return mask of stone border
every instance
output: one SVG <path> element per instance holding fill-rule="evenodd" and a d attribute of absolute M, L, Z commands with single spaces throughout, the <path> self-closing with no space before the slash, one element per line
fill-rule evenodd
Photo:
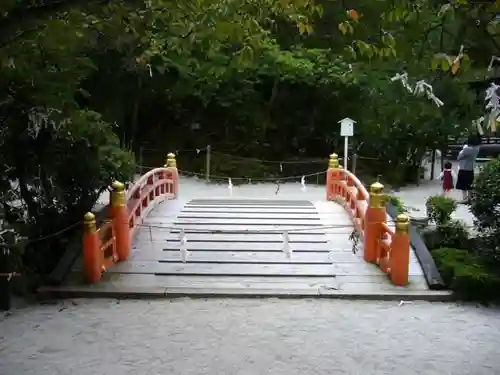
<path fill-rule="evenodd" d="M 422 268 L 427 284 L 431 290 L 445 290 L 446 287 L 441 276 L 433 258 L 430 252 L 414 224 L 410 223 L 409 227 L 410 243 L 414 250 L 417 258 Z M 386 206 L 387 212 L 391 218 L 395 219 L 398 214 L 397 208 L 390 202 Z"/>
<path fill-rule="evenodd" d="M 265 298 L 296 299 L 308 298 L 313 299 L 339 299 L 381 301 L 417 301 L 440 302 L 449 302 L 457 300 L 450 291 L 414 291 L 402 289 L 394 291 L 366 292 L 356 293 L 333 290 L 308 290 L 292 289 L 285 291 L 277 292 L 271 289 L 259 289 L 247 290 L 227 288 L 222 288 L 218 290 L 205 290 L 198 288 L 144 288 L 140 287 L 134 288 L 122 288 L 107 284 L 93 287 L 65 287 L 59 288 L 43 287 L 38 292 L 38 299 L 43 300 L 81 298 L 140 299 L 164 299 L 187 298 L 195 299 L 204 298 L 252 298 L 261 299 Z"/>

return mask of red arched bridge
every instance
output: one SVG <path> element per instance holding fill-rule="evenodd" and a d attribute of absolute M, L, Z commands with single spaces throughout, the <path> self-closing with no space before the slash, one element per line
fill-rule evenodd
<path fill-rule="evenodd" d="M 121 182 L 114 182 L 108 220 L 98 227 L 93 213 L 86 213 L 84 220 L 83 251 L 67 283 L 49 289 L 61 295 L 84 295 L 88 293 L 107 295 L 222 296 L 244 295 L 307 296 L 394 296 L 398 298 L 444 296 L 443 292 L 432 291 L 432 282 L 421 267 L 428 261 L 417 258 L 411 238 L 409 218 L 401 214 L 393 218 L 386 211 L 387 198 L 380 183 L 373 183 L 368 191 L 354 174 L 341 168 L 336 154 L 330 155 L 324 200 L 296 200 L 256 198 L 218 197 L 188 199 L 184 197 L 174 154 L 169 154 L 165 167 L 151 170 L 145 174 L 127 190 Z"/>

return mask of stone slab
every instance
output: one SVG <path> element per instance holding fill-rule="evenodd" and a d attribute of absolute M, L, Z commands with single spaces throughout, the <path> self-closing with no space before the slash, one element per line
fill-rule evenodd
<path fill-rule="evenodd" d="M 231 277 L 220 278 L 180 276 L 129 275 L 105 274 L 102 282 L 94 285 L 80 285 L 71 284 L 55 287 L 43 287 L 38 291 L 41 296 L 71 298 L 79 297 L 102 298 L 134 298 L 217 297 L 267 297 L 290 298 L 338 298 L 407 301 L 417 300 L 438 301 L 449 301 L 454 298 L 450 292 L 421 290 L 413 280 L 407 288 L 396 288 L 388 283 L 384 276 L 371 277 L 377 279 L 377 283 L 363 283 L 355 282 L 355 278 L 347 276 L 342 278 L 343 284 L 335 283 L 335 278 L 298 278 L 290 277 L 282 278 L 276 277 L 271 280 L 253 277 L 244 279 Z"/>
<path fill-rule="evenodd" d="M 188 263 L 201 262 L 232 263 L 296 263 L 303 264 L 307 263 L 322 264 L 358 262 L 363 261 L 357 255 L 347 252 L 295 252 L 290 259 L 281 251 L 270 252 L 260 251 L 256 252 L 246 251 L 235 252 L 231 251 L 190 251 Z M 181 255 L 179 250 L 154 250 L 148 249 L 146 250 L 137 250 L 133 252 L 131 260 L 138 261 L 150 261 L 177 262 L 181 262 Z"/>

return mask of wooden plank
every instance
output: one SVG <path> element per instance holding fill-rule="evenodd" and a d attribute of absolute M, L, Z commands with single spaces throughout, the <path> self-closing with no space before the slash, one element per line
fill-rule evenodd
<path fill-rule="evenodd" d="M 309 230 L 309 225 L 285 224 L 280 225 L 272 224 L 240 224 L 230 225 L 225 223 L 223 224 L 210 224 L 202 223 L 201 225 L 196 223 L 184 223 L 174 222 L 175 229 L 172 227 L 172 233 L 178 233 L 182 229 L 193 232 L 197 231 L 203 233 L 251 233 L 255 235 L 259 235 L 265 231 L 280 234 L 284 231 L 287 231 L 291 233 L 300 232 L 311 234 L 324 234 L 326 230 L 318 228 L 318 225 L 313 225 Z M 153 225 L 154 228 L 155 223 L 148 223 L 145 224 Z M 160 223 L 157 223 L 158 226 L 164 226 Z"/>
<path fill-rule="evenodd" d="M 187 203 L 184 207 L 190 209 L 204 209 L 221 208 L 244 209 L 250 208 L 263 209 L 276 209 L 303 210 L 308 209 L 311 211 L 315 212 L 316 208 L 313 205 L 309 206 L 285 206 L 277 204 L 275 205 L 241 205 L 235 204 L 231 205 L 219 204 L 211 204 L 213 205 L 208 204 L 204 205 L 192 204 Z"/>
<path fill-rule="evenodd" d="M 164 275 L 175 275 L 179 274 L 188 275 L 239 276 L 332 276 L 352 275 L 365 276 L 370 276 L 383 274 L 381 270 L 376 266 L 361 262 L 341 263 L 317 265 L 287 264 L 218 264 L 196 263 L 162 263 L 155 261 L 131 261 L 119 263 L 112 267 L 108 272 L 121 273 L 138 273 Z M 416 264 L 410 264 L 410 270 L 409 274 L 413 276 L 420 276 L 422 272 L 418 269 Z"/>
<path fill-rule="evenodd" d="M 361 257 L 349 252 L 294 252 L 290 259 L 281 251 L 270 252 L 258 251 L 254 252 L 248 251 L 240 251 L 236 252 L 228 251 L 189 251 L 189 263 L 199 262 L 218 263 L 276 263 L 323 264 L 340 263 L 359 262 L 363 261 Z M 131 260 L 138 261 L 142 261 L 181 262 L 181 255 L 179 250 L 156 250 L 146 249 L 133 251 Z"/>
<path fill-rule="evenodd" d="M 282 241 L 254 243 L 248 242 L 193 242 L 188 239 L 187 247 L 191 251 L 232 251 L 253 252 L 257 251 L 262 252 L 282 252 Z M 325 242 L 317 243 L 297 243 L 291 242 L 291 247 L 294 251 L 315 252 L 329 252 L 329 246 Z M 178 242 L 167 242 L 161 246 L 166 250 L 179 250 L 179 243 Z"/>
<path fill-rule="evenodd" d="M 320 222 L 308 220 L 308 219 L 303 220 L 299 219 L 292 219 L 284 221 L 276 218 L 268 218 L 264 217 L 260 218 L 245 218 L 241 219 L 220 217 L 215 217 L 211 218 L 179 218 L 174 221 L 174 225 L 178 225 L 182 226 L 189 225 L 203 226 L 207 225 L 234 226 L 279 226 L 300 227 L 305 226 L 319 228 L 323 225 Z M 152 220 L 148 220 L 148 222 L 155 223 L 155 222 L 162 223 L 161 218 L 152 218 Z"/>
<path fill-rule="evenodd" d="M 212 233 L 208 237 L 206 233 L 184 231 L 188 235 L 188 243 L 198 242 L 207 243 L 226 243 L 236 242 L 259 243 L 267 243 L 272 242 L 281 244 L 283 240 L 281 233 L 261 233 L 257 235 L 254 233 Z M 134 238 L 135 241 L 150 240 L 162 240 L 168 242 L 179 242 L 179 231 L 161 230 L 153 230 L 150 234 L 148 228 L 141 228 Z M 324 233 L 309 233 L 297 232 L 297 234 L 293 233 L 289 235 L 289 243 L 326 243 L 327 239 Z"/>
<path fill-rule="evenodd" d="M 218 207 L 211 208 L 191 208 L 187 207 L 183 208 L 181 212 L 183 214 L 200 213 L 208 213 L 215 214 L 219 213 L 240 214 L 272 214 L 295 215 L 302 215 L 300 214 L 313 215 L 318 213 L 315 209 L 304 209 L 270 208 L 256 208 L 252 207 L 244 208 L 222 207 Z"/>
<path fill-rule="evenodd" d="M 301 219 L 300 220 L 318 221 L 321 219 L 319 215 L 315 213 L 313 214 L 307 214 L 303 213 L 301 214 L 279 213 L 275 214 L 265 213 L 264 212 L 260 213 L 256 212 L 252 213 L 245 213 L 223 212 L 209 213 L 191 212 L 187 213 L 182 211 L 177 217 L 179 219 L 218 219 L 222 218 L 226 219 L 243 220 L 249 219 L 270 220 L 284 220 L 284 221 Z"/>
<path fill-rule="evenodd" d="M 183 263 L 177 264 L 161 263 L 153 261 L 127 261 L 129 262 L 118 263 L 107 272 L 116 273 L 120 273 L 168 275 L 215 275 L 266 276 L 333 276 L 336 268 L 332 265 L 300 265 L 286 264 L 274 265 L 266 264 L 262 265 L 256 264 L 245 264 L 241 265 L 235 264 L 222 264 L 218 265 L 210 264 L 199 264 Z"/>

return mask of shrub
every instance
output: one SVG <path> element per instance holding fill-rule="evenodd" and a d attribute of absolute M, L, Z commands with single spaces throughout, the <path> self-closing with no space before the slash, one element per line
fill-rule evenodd
<path fill-rule="evenodd" d="M 479 233 L 478 245 L 476 250 L 477 254 L 483 256 L 486 261 L 500 267 L 500 169 L 500 159 L 495 159 L 485 164 L 475 180 L 471 202 L 470 209 L 475 218 L 475 224 L 476 228 Z"/>
<path fill-rule="evenodd" d="M 434 222 L 438 226 L 445 224 L 451 221 L 451 217 L 452 213 L 456 210 L 457 204 L 455 200 L 451 198 L 442 196 L 432 196 L 427 199 L 426 204 L 426 208 L 427 214 L 429 221 Z"/>
<path fill-rule="evenodd" d="M 468 250 L 452 248 L 440 248 L 432 251 L 433 256 L 439 269 L 444 282 L 452 290 L 461 298 L 471 300 L 478 300 L 484 302 L 497 298 L 500 285 L 500 278 L 490 271 L 485 263 L 478 257 L 470 254 Z"/>
<path fill-rule="evenodd" d="M 500 231 L 500 159 L 495 159 L 485 164 L 475 180 L 470 208 L 476 219 L 475 221 L 478 231 L 482 232 L 495 231 Z"/>
<path fill-rule="evenodd" d="M 426 230 L 422 234 L 425 243 L 428 249 L 447 248 L 452 248 L 467 249 L 470 243 L 468 230 L 464 222 L 457 220 L 450 220 L 445 224 L 441 224 L 434 228 Z"/>
<path fill-rule="evenodd" d="M 387 203 L 388 203 L 394 206 L 397 211 L 398 214 L 401 214 L 407 212 L 407 210 L 402 201 L 399 197 L 389 195 L 387 198 Z"/>

